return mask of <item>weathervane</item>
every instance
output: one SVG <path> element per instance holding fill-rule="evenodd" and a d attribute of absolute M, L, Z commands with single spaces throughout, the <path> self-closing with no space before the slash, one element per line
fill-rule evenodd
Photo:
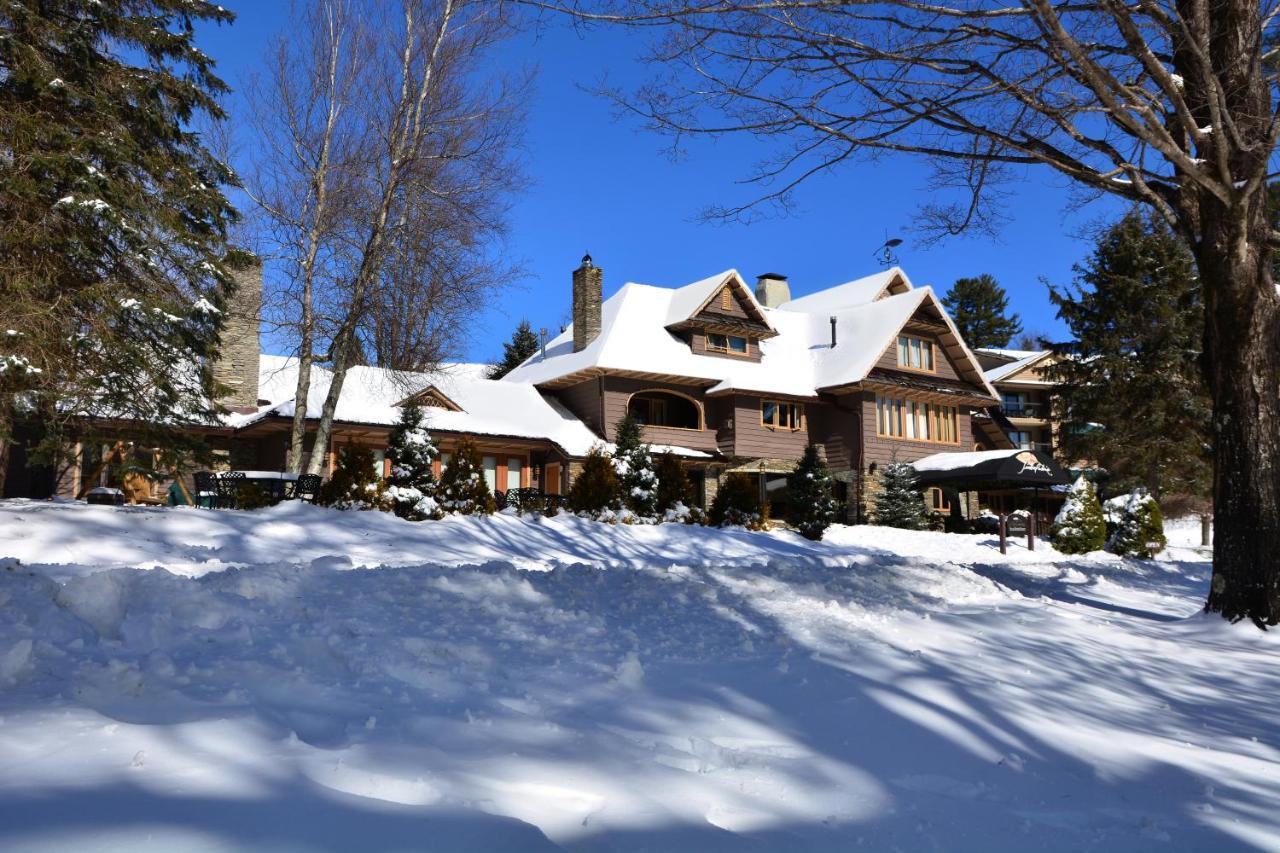
<path fill-rule="evenodd" d="M 886 241 L 872 254 L 884 268 L 886 268 L 897 265 L 899 260 L 893 250 L 902 244 L 903 240 L 899 238 L 888 238 L 886 230 Z"/>

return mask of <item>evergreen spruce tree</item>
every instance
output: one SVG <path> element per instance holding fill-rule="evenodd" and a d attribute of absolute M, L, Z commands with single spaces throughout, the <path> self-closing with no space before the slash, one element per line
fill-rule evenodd
<path fill-rule="evenodd" d="M 666 452 L 659 456 L 656 466 L 658 482 L 655 505 L 656 513 L 666 520 L 693 520 L 698 514 L 696 510 L 692 484 L 683 463 L 672 453 Z"/>
<path fill-rule="evenodd" d="M 232 172 L 209 151 L 195 125 L 200 118 L 222 119 L 217 99 L 227 91 L 209 58 L 194 45 L 198 24 L 231 22 L 233 15 L 215 3 L 193 0 L 16 0 L 0 7 L 0 196 L 4 213 L 0 239 L 0 329 L 18 332 L 0 340 L 0 362 L 22 365 L 21 386 L 0 376 L 0 452 L 20 403 L 40 410 L 45 437 L 33 456 L 52 462 L 73 426 L 91 443 L 95 422 L 77 418 L 85 411 L 135 422 L 139 443 L 171 446 L 182 441 L 183 425 L 211 420 L 212 373 L 206 366 L 217 351 L 221 312 L 236 257 L 228 256 L 227 231 L 236 216 L 220 188 L 234 182 Z"/>
<path fill-rule="evenodd" d="M 1167 543 L 1164 531 L 1163 518 L 1159 505 L 1145 489 L 1139 487 L 1129 494 L 1124 503 L 1116 530 L 1107 543 L 1108 549 L 1117 554 L 1149 559 L 1164 549 Z"/>
<path fill-rule="evenodd" d="M 659 480 L 654 468 L 649 446 L 643 440 L 641 423 L 628 413 L 616 426 L 615 450 L 613 459 L 619 482 L 619 491 L 625 506 L 642 519 L 653 519 L 657 513 L 657 493 Z"/>
<path fill-rule="evenodd" d="M 1077 281 L 1073 288 L 1050 287 L 1050 298 L 1075 340 L 1052 346 L 1059 357 L 1047 371 L 1065 416 L 1060 440 L 1066 459 L 1093 462 L 1111 473 L 1110 485 L 1125 491 L 1143 485 L 1157 498 L 1177 494 L 1208 496 L 1212 481 L 1211 402 L 1200 362 L 1204 309 L 1194 263 L 1183 242 L 1162 223 L 1133 212 L 1106 231 L 1088 261 L 1076 267 Z"/>
<path fill-rule="evenodd" d="M 376 461 L 371 447 L 359 444 L 349 443 L 339 449 L 337 462 L 333 474 L 323 484 L 316 501 L 320 504 L 346 510 L 350 509 L 361 510 L 375 508 L 380 504 L 382 480 L 378 474 Z"/>
<path fill-rule="evenodd" d="M 1106 525 L 1102 507 L 1098 500 L 1093 484 L 1081 475 L 1073 484 L 1051 528 L 1051 540 L 1056 550 L 1068 554 L 1078 554 L 1101 550 L 1106 542 Z"/>
<path fill-rule="evenodd" d="M 417 404 L 409 404 L 402 407 L 399 421 L 389 437 L 387 454 L 391 461 L 391 472 L 383 494 L 385 502 L 398 517 L 416 521 L 437 517 L 440 511 L 436 496 L 437 482 L 433 472 L 433 462 L 439 453 L 423 423 L 423 411 Z"/>
<path fill-rule="evenodd" d="M 767 504 L 762 507 L 759 498 L 759 491 L 757 483 L 745 473 L 735 472 L 727 475 L 720 484 L 708 513 L 709 523 L 717 527 L 740 526 L 755 530 L 767 528 L 769 517 Z"/>
<path fill-rule="evenodd" d="M 952 286 L 943 300 L 944 306 L 955 323 L 965 343 L 971 348 L 1003 348 L 1008 346 L 1010 341 L 1023 330 L 1018 314 L 1009 314 L 1007 294 L 994 277 L 985 273 L 975 277 L 960 278 Z"/>
<path fill-rule="evenodd" d="M 929 529 L 930 524 L 929 516 L 915 470 L 910 464 L 891 461 L 881 469 L 872 517 L 873 524 L 913 530 Z"/>
<path fill-rule="evenodd" d="M 488 379 L 499 379 L 517 367 L 540 350 L 540 342 L 538 336 L 534 333 L 527 319 L 521 321 L 513 335 L 511 341 L 503 344 L 504 352 L 502 360 L 496 364 L 492 365 L 488 373 Z"/>
<path fill-rule="evenodd" d="M 797 467 L 788 477 L 788 497 L 790 509 L 790 522 L 802 535 L 811 540 L 820 540 L 826 528 L 836 521 L 839 505 L 834 496 L 834 483 L 829 470 L 817 451 L 816 445 L 810 444 L 806 449 Z"/>
<path fill-rule="evenodd" d="M 465 515 L 494 513 L 497 505 L 485 479 L 482 461 L 475 444 L 469 437 L 461 441 L 453 453 L 441 476 L 437 492 L 439 505 L 443 511 Z"/>
<path fill-rule="evenodd" d="M 596 517 L 609 514 L 621 507 L 619 480 L 613 459 L 607 454 L 602 446 L 597 445 L 592 448 L 584 460 L 581 471 L 575 476 L 566 497 L 567 506 L 574 513 Z"/>

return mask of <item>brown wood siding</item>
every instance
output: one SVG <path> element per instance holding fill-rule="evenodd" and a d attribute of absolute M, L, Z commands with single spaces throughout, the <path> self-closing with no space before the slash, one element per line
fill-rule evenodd
<path fill-rule="evenodd" d="M 860 402 L 854 397 L 825 399 L 821 404 L 809 404 L 806 408 L 810 440 L 824 448 L 828 467 L 833 471 L 857 470 L 861 456 L 861 434 L 862 420 Z"/>
<path fill-rule="evenodd" d="M 899 462 L 908 462 L 940 452 L 966 452 L 972 450 L 974 443 L 972 419 L 966 407 L 958 407 L 957 425 L 960 439 L 958 444 L 878 436 L 877 430 L 875 394 L 866 393 L 859 395 L 862 399 L 862 425 L 864 456 L 862 465 L 866 467 L 873 463 L 881 466 L 895 459 Z M 902 395 L 909 399 L 909 395 Z"/>
<path fill-rule="evenodd" d="M 761 404 L 765 398 L 734 395 L 732 403 L 734 427 L 733 432 L 733 456 L 749 458 L 800 458 L 809 440 L 808 422 L 809 408 L 814 402 L 805 403 L 806 428 L 798 430 L 771 429 L 761 424 Z"/>
<path fill-rule="evenodd" d="M 634 393 L 649 390 L 668 391 L 695 400 L 703 410 L 704 429 L 699 430 L 646 426 L 644 432 L 645 439 L 648 443 L 673 445 L 712 452 L 717 451 L 717 439 L 715 426 L 708 421 L 705 403 L 700 389 L 684 386 L 607 375 L 604 379 L 604 433 L 611 442 L 616 437 L 616 425 L 626 414 L 627 403 Z"/>
<path fill-rule="evenodd" d="M 602 409 L 601 387 L 598 379 L 592 379 L 552 392 L 556 398 L 591 429 L 598 434 L 603 434 L 605 421 Z"/>
<path fill-rule="evenodd" d="M 713 318 L 717 315 L 724 316 L 729 316 L 740 319 L 754 319 L 743 306 L 738 294 L 729 284 L 718 290 L 702 311 L 695 316 Z M 723 308 L 722 294 L 727 288 L 730 292 L 730 305 L 728 309 Z"/>
<path fill-rule="evenodd" d="M 693 330 L 691 334 L 690 343 L 692 352 L 697 355 L 705 355 L 733 361 L 741 361 L 760 362 L 762 355 L 758 341 L 747 337 L 747 354 L 732 354 L 706 349 L 706 334 L 700 330 Z"/>

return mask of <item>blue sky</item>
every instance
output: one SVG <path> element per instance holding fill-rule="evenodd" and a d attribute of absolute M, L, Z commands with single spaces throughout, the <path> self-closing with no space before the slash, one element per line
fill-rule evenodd
<path fill-rule="evenodd" d="M 916 286 L 931 285 L 941 293 L 958 277 L 990 272 L 1004 285 L 1027 330 L 1062 334 L 1040 277 L 1060 283 L 1071 281 L 1071 267 L 1089 251 L 1089 244 L 1075 235 L 1092 220 L 1118 214 L 1116 202 L 1103 201 L 1071 214 L 1065 181 L 1046 170 L 1032 170 L 1008 202 L 1008 223 L 996 238 L 959 238 L 925 249 L 909 230 L 916 209 L 929 199 L 928 171 L 920 161 L 904 156 L 853 165 L 814 180 L 796 194 L 796 208 L 789 216 L 742 224 L 707 224 L 697 217 L 707 205 L 751 199 L 752 189 L 738 183 L 767 151 L 747 137 L 699 141 L 676 163 L 664 154 L 665 139 L 645 131 L 634 119 L 618 118 L 608 101 L 585 90 L 607 74 L 611 83 L 624 85 L 642 80 L 646 70 L 635 61 L 642 46 L 635 32 L 596 29 L 583 34 L 557 24 L 519 38 L 502 57 L 503 62 L 537 67 L 524 153 L 533 185 L 516 201 L 508 250 L 529 275 L 486 310 L 462 358 L 492 361 L 521 317 L 554 332 L 567 319 L 570 273 L 586 249 L 604 270 L 606 296 L 628 281 L 676 286 L 733 266 L 751 282 L 760 271 L 788 274 L 795 296 L 877 271 L 874 253 L 887 234 L 906 240 L 897 253 Z M 203 30 L 199 46 L 217 60 L 222 77 L 235 88 L 258 67 L 270 37 L 289 25 L 287 0 L 225 3 L 239 15 L 234 26 Z M 234 118 L 238 107 L 234 95 L 227 105 Z"/>

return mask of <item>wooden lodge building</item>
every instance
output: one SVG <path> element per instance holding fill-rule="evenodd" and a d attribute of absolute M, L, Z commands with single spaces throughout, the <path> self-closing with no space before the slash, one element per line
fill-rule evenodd
<path fill-rule="evenodd" d="M 347 375 L 324 465 L 328 471 L 346 443 L 369 444 L 386 474 L 385 447 L 402 403 L 419 401 L 444 459 L 464 436 L 476 441 L 492 489 L 533 487 L 564 494 L 590 447 L 613 439 L 617 422 L 629 411 L 639 419 L 655 452 L 670 451 L 685 460 L 703 504 L 710 501 L 727 472 L 752 475 L 780 513 L 785 515 L 785 478 L 810 441 L 819 447 L 840 484 L 850 520 L 863 519 L 873 495 L 870 485 L 879 466 L 955 453 L 957 465 L 977 453 L 1014 454 L 1010 423 L 982 355 L 969 350 L 931 288 L 914 286 L 898 267 L 792 300 L 785 276 L 762 274 L 751 288 L 734 269 L 676 288 L 628 283 L 604 300 L 602 271 L 588 255 L 572 275 L 573 324 L 502 380 L 486 379 L 483 365 L 453 364 L 429 375 L 358 366 Z M 231 390 L 221 423 L 201 429 L 215 453 L 216 469 L 284 470 L 298 368 L 295 359 L 259 353 L 257 335 L 261 272 L 243 283 L 229 314 L 219 381 Z M 75 456 L 86 460 L 33 488 L 30 476 L 8 477 L 4 496 L 80 496 L 109 477 L 95 448 Z M 977 495 L 967 486 L 931 489 L 927 497 L 935 511 L 977 514 Z M 329 385 L 328 370 L 314 368 L 308 409 L 311 433 Z"/>

